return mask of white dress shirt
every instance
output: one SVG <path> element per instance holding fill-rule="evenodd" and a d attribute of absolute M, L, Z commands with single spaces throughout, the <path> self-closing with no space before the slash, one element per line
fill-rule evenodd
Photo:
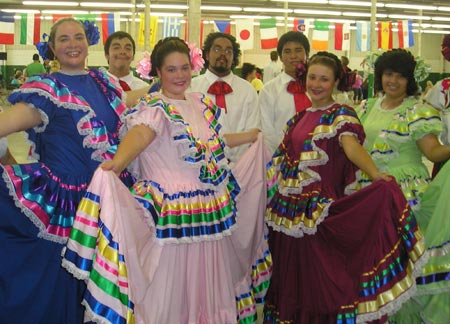
<path fill-rule="evenodd" d="M 147 83 L 143 80 L 135 76 L 134 75 L 132 71 L 127 75 L 123 77 L 119 78 L 108 71 L 108 75 L 109 75 L 114 78 L 117 82 L 118 84 L 119 80 L 119 79 L 127 83 L 129 86 L 131 90 L 135 90 L 143 88 L 149 85 L 148 83 Z"/>
<path fill-rule="evenodd" d="M 261 125 L 265 143 L 270 149 L 272 153 L 274 152 L 283 139 L 286 123 L 290 118 L 294 116 L 296 112 L 294 99 L 294 95 L 286 90 L 289 82 L 295 80 L 294 78 L 284 72 L 283 72 L 272 80 L 265 84 L 259 94 L 258 106 L 261 116 Z"/>
<path fill-rule="evenodd" d="M 222 126 L 220 134 L 235 133 L 246 131 L 253 128 L 260 128 L 260 115 L 257 105 L 258 97 L 256 91 L 250 83 L 232 73 L 224 77 L 220 78 L 208 70 L 203 74 L 193 78 L 191 84 L 191 91 L 196 92 L 200 92 L 210 97 L 215 102 L 215 95 L 206 93 L 210 86 L 215 82 L 219 80 L 224 81 L 230 85 L 233 91 L 225 96 L 226 108 L 226 113 L 222 113 L 219 121 Z M 226 147 L 226 155 L 231 162 L 236 162 L 242 155 L 248 147 L 248 145 L 243 145 L 231 149 Z"/>
<path fill-rule="evenodd" d="M 265 84 L 267 83 L 279 75 L 282 71 L 282 69 L 280 65 L 273 61 L 272 60 L 269 64 L 264 67 L 263 72 L 263 83 Z"/>

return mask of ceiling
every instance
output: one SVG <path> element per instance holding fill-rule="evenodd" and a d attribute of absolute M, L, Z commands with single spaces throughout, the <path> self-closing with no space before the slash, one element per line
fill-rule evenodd
<path fill-rule="evenodd" d="M 270 0 L 248 0 L 244 1 L 240 0 L 202 0 L 202 6 L 221 6 L 247 8 L 252 7 L 257 9 L 247 12 L 243 11 L 239 12 L 202 10 L 201 13 L 203 19 L 230 19 L 230 15 L 247 15 L 255 17 L 262 16 L 266 16 L 279 17 L 280 21 L 284 17 L 290 17 L 324 19 L 344 19 L 353 21 L 360 20 L 370 20 L 370 17 L 364 16 L 370 14 L 370 7 L 366 7 L 347 5 L 341 5 L 333 4 L 337 1 L 328 0 L 326 4 L 318 4 L 319 0 L 312 4 L 288 2 L 287 6 L 282 2 Z M 442 11 L 431 8 L 427 10 L 422 10 L 421 15 L 429 18 L 422 20 L 422 23 L 439 26 L 429 28 L 440 28 L 450 33 L 450 4 L 449 0 L 441 1 L 415 0 L 379 0 L 379 4 L 399 4 L 403 6 L 412 5 L 422 5 L 440 7 L 445 7 L 448 11 Z M 131 9 L 118 8 L 117 6 L 113 6 L 105 5 L 105 2 L 121 4 L 126 3 L 130 3 L 133 1 L 103 0 L 103 3 L 98 0 L 66 0 L 63 2 L 100 2 L 100 6 L 89 8 L 81 7 L 37 6 L 27 6 L 22 4 L 23 0 L 0 0 L 0 10 L 11 9 L 15 12 L 19 9 L 36 9 L 40 10 L 57 9 L 74 9 L 81 10 L 111 12 L 118 11 L 122 12 L 131 11 Z M 407 18 L 395 18 L 389 15 L 406 15 L 406 17 L 412 17 L 420 15 L 420 11 L 416 9 L 377 7 L 377 14 L 382 16 L 377 17 L 377 21 L 394 21 Z M 150 0 L 151 5 L 161 5 L 174 4 L 187 6 L 192 2 L 198 0 L 186 0 L 182 1 L 178 0 Z M 338 11 L 346 15 L 335 16 L 320 14 L 309 14 L 297 10 L 326 10 Z M 288 14 L 264 12 L 264 8 L 293 9 L 297 11 Z M 166 9 L 151 9 L 152 12 L 169 12 L 182 14 L 186 17 L 187 9 L 170 10 Z M 143 5 L 145 0 L 135 0 L 136 5 Z M 137 8 L 137 12 L 143 12 L 144 8 Z M 419 19 L 414 19 L 414 23 L 419 23 Z M 369 0 L 353 2 L 371 2 Z M 351 11 L 351 16 L 347 15 Z"/>

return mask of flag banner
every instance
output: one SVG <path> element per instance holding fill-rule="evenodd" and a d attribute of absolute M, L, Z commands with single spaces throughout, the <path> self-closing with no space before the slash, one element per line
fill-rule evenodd
<path fill-rule="evenodd" d="M 335 23 L 335 44 L 334 46 L 335 50 L 346 51 L 346 50 L 350 50 L 350 25 L 346 23 Z"/>
<path fill-rule="evenodd" d="M 253 19 L 236 19 L 236 36 L 237 40 L 240 45 L 241 50 L 252 49 L 254 48 L 254 32 Z"/>
<path fill-rule="evenodd" d="M 163 27 L 162 38 L 171 37 L 180 37 L 180 19 L 175 17 L 164 17 L 163 20 Z"/>
<path fill-rule="evenodd" d="M 102 13 L 101 15 L 102 29 L 102 43 L 105 44 L 106 40 L 110 34 L 114 33 L 116 31 L 120 30 L 120 14 L 118 13 Z"/>
<path fill-rule="evenodd" d="M 412 28 L 412 20 L 401 20 L 399 21 L 398 22 L 398 38 L 399 48 L 406 48 L 414 46 L 414 38 Z"/>
<path fill-rule="evenodd" d="M 8 13 L 0 12 L 0 44 L 5 44 L 10 45 L 14 44 L 14 14 Z"/>
<path fill-rule="evenodd" d="M 379 22 L 378 25 L 378 48 L 388 50 L 393 48 L 392 35 L 392 23 L 390 22 Z"/>
<path fill-rule="evenodd" d="M 308 19 L 304 19 L 294 18 L 293 26 L 293 30 L 296 31 L 302 32 L 303 33 L 307 36 L 308 36 L 309 30 L 309 26 L 310 20 Z"/>
<path fill-rule="evenodd" d="M 93 22 L 95 23 L 97 16 L 96 14 L 77 14 L 72 16 L 79 21 L 88 21 Z"/>
<path fill-rule="evenodd" d="M 317 50 L 327 50 L 328 48 L 328 42 L 329 26 L 329 22 L 323 21 L 314 21 L 314 28 L 312 40 L 312 49 Z"/>
<path fill-rule="evenodd" d="M 231 34 L 231 21 L 227 20 L 214 20 L 214 30 L 217 32 L 219 32 L 227 34 Z"/>
<path fill-rule="evenodd" d="M 356 25 L 357 29 L 356 34 L 356 47 L 357 51 L 361 51 L 365 52 L 370 50 L 370 34 L 371 32 L 370 27 L 370 23 L 366 22 L 357 22 Z"/>
<path fill-rule="evenodd" d="M 55 23 L 60 19 L 65 18 L 72 17 L 72 15 L 70 14 L 53 14 L 52 17 L 52 22 Z"/>
<path fill-rule="evenodd" d="M 23 13 L 20 14 L 21 18 L 20 31 L 20 44 L 27 45 L 34 45 L 40 42 L 41 34 L 40 30 L 41 22 L 41 14 L 29 14 Z"/>
<path fill-rule="evenodd" d="M 153 48 L 156 44 L 158 28 L 158 16 L 150 16 L 150 35 L 149 46 Z M 138 45 L 144 45 L 145 43 L 145 16 L 144 14 L 140 14 L 139 34 L 138 39 Z"/>
<path fill-rule="evenodd" d="M 260 22 L 260 33 L 261 45 L 261 49 L 272 49 L 277 47 L 278 37 L 277 29 L 276 24 L 276 20 L 275 18 L 271 18 L 269 19 L 261 19 Z"/>

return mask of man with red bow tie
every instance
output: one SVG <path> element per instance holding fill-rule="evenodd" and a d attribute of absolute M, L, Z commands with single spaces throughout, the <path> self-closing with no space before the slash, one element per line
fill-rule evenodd
<path fill-rule="evenodd" d="M 214 101 L 216 105 L 223 109 L 221 116 L 219 120 L 222 125 L 221 134 L 238 133 L 246 131 L 255 128 L 260 128 L 260 116 L 257 107 L 257 93 L 250 83 L 236 75 L 232 71 L 238 64 L 241 53 L 239 44 L 236 41 L 235 37 L 229 34 L 215 32 L 208 35 L 203 46 L 203 55 L 205 62 L 206 72 L 200 76 L 194 77 L 191 83 L 191 91 L 200 92 L 206 94 Z M 243 145 L 233 148 L 226 148 L 227 152 L 227 156 L 231 162 L 236 162 L 245 151 L 248 146 Z"/>
<path fill-rule="evenodd" d="M 136 46 L 134 41 L 130 34 L 122 31 L 117 31 L 108 36 L 104 46 L 104 50 L 105 56 L 108 62 L 108 74 L 114 78 L 120 85 L 124 91 L 136 90 L 149 86 L 146 82 L 137 77 L 136 78 L 130 68 L 130 66 L 134 58 Z"/>
<path fill-rule="evenodd" d="M 305 90 L 305 82 L 299 80 L 298 70 L 299 66 L 303 66 L 303 78 L 306 73 L 306 64 L 310 50 L 310 45 L 308 39 L 303 33 L 295 31 L 289 31 L 281 36 L 277 45 L 277 51 L 284 67 L 283 72 L 266 84 L 260 92 L 258 105 L 261 116 L 261 124 L 265 142 L 272 152 L 274 152 L 283 139 L 286 122 L 298 112 L 300 112 L 310 106 L 310 102 Z"/>

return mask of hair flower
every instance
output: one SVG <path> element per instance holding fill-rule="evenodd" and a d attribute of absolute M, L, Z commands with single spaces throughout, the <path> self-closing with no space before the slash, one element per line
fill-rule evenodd
<path fill-rule="evenodd" d="M 136 66 L 136 70 L 140 77 L 144 79 L 150 80 L 154 78 L 148 74 L 151 72 L 151 63 L 150 54 L 148 51 L 144 51 L 143 54 L 143 58 L 139 61 L 138 62 Z"/>
<path fill-rule="evenodd" d="M 35 45 L 37 50 L 38 50 L 39 55 L 41 56 L 43 60 L 47 60 L 48 59 L 47 54 L 49 50 L 48 40 L 47 39 L 48 35 L 45 33 L 42 35 L 43 41 L 39 42 Z"/>
<path fill-rule="evenodd" d="M 192 70 L 195 74 L 196 73 L 200 72 L 203 68 L 205 62 L 202 56 L 202 52 L 201 49 L 197 48 L 195 43 L 190 44 L 186 42 L 190 50 L 190 55 Z"/>
<path fill-rule="evenodd" d="M 94 45 L 98 43 L 100 38 L 100 36 L 98 28 L 94 22 L 87 20 L 83 20 L 85 21 L 80 21 L 84 26 L 89 46 L 90 45 Z"/>

